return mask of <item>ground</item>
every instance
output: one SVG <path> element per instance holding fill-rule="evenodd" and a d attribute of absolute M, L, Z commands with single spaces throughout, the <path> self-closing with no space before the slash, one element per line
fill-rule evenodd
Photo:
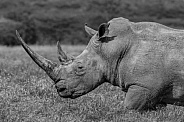
<path fill-rule="evenodd" d="M 129 122 L 146 122 L 169 121 L 171 122 L 184 121 L 184 108 L 172 105 L 169 105 L 165 108 L 160 109 L 155 111 L 151 111 L 140 113 L 123 109 L 124 95 L 120 88 L 111 85 L 107 83 L 102 85 L 88 94 L 73 100 L 59 97 L 53 84 L 52 80 L 45 74 L 43 70 L 38 67 L 25 52 L 22 47 L 0 47 L 0 122 L 90 122 L 94 121 L 95 122 L 124 122 L 122 121 Z M 45 57 L 54 61 L 58 62 L 57 58 L 56 47 L 54 46 L 31 46 L 34 50 Z M 64 50 L 66 50 L 69 54 L 73 55 L 77 55 L 82 52 L 85 46 L 63 46 Z"/>

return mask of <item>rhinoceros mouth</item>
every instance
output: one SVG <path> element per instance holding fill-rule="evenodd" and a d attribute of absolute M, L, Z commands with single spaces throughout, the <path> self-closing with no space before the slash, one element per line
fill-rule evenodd
<path fill-rule="evenodd" d="M 64 98 L 69 98 L 74 99 L 79 97 L 85 94 L 85 92 L 80 91 L 82 90 L 78 91 L 75 91 L 64 89 L 65 90 L 61 89 L 64 91 L 58 90 L 59 95 Z"/>
<path fill-rule="evenodd" d="M 78 95 L 69 93 L 68 94 L 61 92 L 59 93 L 60 97 L 65 98 L 67 98 L 74 99 L 79 97 L 83 95 L 82 94 Z"/>
<path fill-rule="evenodd" d="M 59 95 L 64 98 L 71 98 L 72 96 L 72 92 L 69 91 L 65 89 L 64 91 L 58 91 Z"/>

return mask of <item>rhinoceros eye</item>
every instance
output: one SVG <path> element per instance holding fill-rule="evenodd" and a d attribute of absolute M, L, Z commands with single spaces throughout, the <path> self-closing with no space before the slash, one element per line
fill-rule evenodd
<path fill-rule="evenodd" d="M 77 69 L 81 70 L 84 69 L 84 66 L 80 65 L 76 67 L 78 68 Z"/>
<path fill-rule="evenodd" d="M 75 67 L 75 74 L 77 75 L 81 75 L 85 74 L 86 67 L 85 69 L 85 66 L 81 63 L 79 61 Z"/>
<path fill-rule="evenodd" d="M 74 72 L 78 75 L 84 75 L 86 73 L 85 70 L 86 68 L 83 66 L 77 66 L 76 72 Z"/>

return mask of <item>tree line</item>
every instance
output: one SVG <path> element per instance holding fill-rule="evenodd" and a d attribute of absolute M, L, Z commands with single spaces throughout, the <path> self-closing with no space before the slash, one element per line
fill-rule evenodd
<path fill-rule="evenodd" d="M 44 45 L 49 44 L 55 44 L 58 40 L 64 44 L 87 44 L 89 39 L 88 35 L 84 32 L 84 24 L 87 23 L 91 28 L 97 29 L 100 24 L 108 21 L 113 18 L 118 17 L 123 17 L 135 22 L 144 21 L 152 21 L 161 23 L 171 27 L 178 28 L 183 28 L 184 24 L 184 0 L 120 0 L 38 0 L 18 0 L 14 1 L 10 0 L 0 0 L 0 44 L 10 46 L 18 45 L 19 43 L 16 38 L 15 34 L 15 30 L 18 30 L 25 41 L 29 44 L 40 44 Z"/>

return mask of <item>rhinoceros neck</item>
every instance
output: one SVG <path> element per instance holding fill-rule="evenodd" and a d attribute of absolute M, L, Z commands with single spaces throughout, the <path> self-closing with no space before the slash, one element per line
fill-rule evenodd
<path fill-rule="evenodd" d="M 120 65 L 121 61 L 126 57 L 131 47 L 131 42 L 129 42 L 129 44 L 128 42 L 124 48 L 121 52 L 117 59 L 112 61 L 113 62 L 109 64 L 109 68 L 107 69 L 109 69 L 108 73 L 109 77 L 109 80 L 112 85 L 121 87 L 121 89 L 124 85 L 122 84 L 124 84 L 119 77 L 119 75 L 120 71 L 119 73 Z"/>

